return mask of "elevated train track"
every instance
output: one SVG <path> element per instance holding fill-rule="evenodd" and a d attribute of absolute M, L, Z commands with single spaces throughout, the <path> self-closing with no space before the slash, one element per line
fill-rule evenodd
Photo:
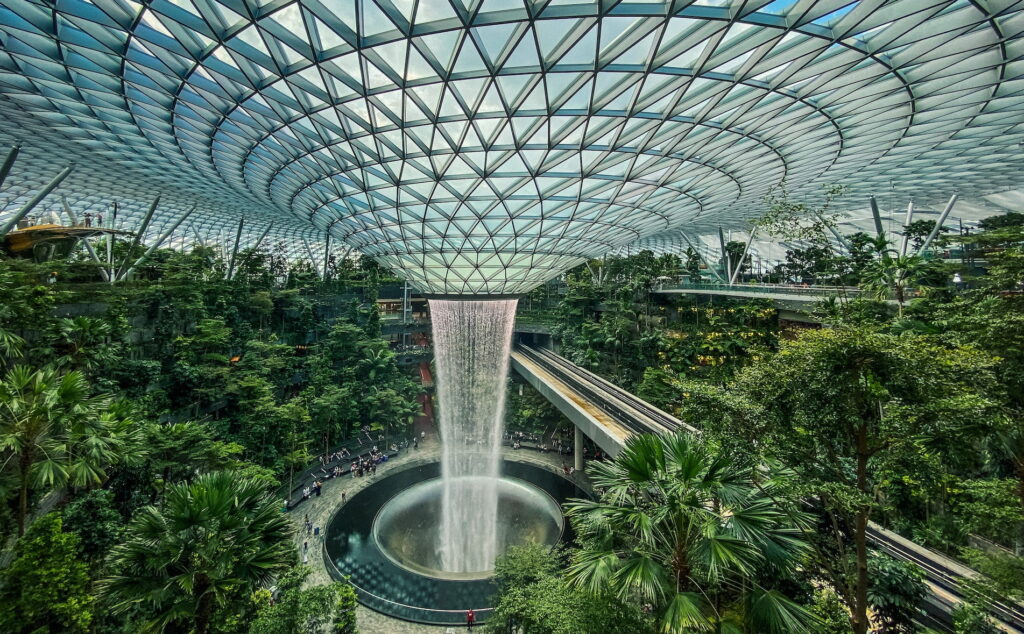
<path fill-rule="evenodd" d="M 630 433 L 673 433 L 681 429 L 695 434 L 700 431 L 616 385 L 548 350 L 519 344 L 514 351 L 552 376 L 606 414 Z M 916 564 L 925 572 L 927 583 L 931 591 L 927 604 L 924 624 L 940 630 L 951 631 L 951 611 L 966 599 L 961 582 L 979 577 L 979 573 L 941 554 L 922 547 L 871 522 L 868 532 L 869 538 L 878 549 L 898 559 Z M 1006 632 L 1024 634 L 1024 612 L 1020 605 L 993 601 L 990 607 L 992 616 L 998 619 L 1000 628 Z"/>

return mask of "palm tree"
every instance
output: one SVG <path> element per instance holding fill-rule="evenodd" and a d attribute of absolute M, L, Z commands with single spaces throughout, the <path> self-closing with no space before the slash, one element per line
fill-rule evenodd
<path fill-rule="evenodd" d="M 280 504 L 266 493 L 262 484 L 226 471 L 202 474 L 190 483 L 175 484 L 169 489 L 162 507 L 148 506 L 139 510 L 127 528 L 125 541 L 112 550 L 109 561 L 116 574 L 101 581 L 99 586 L 115 612 L 126 613 L 139 604 L 153 617 L 145 626 L 157 632 L 171 626 L 187 627 L 197 634 L 207 634 L 214 611 L 239 591 L 246 596 L 259 587 L 264 587 L 294 562 L 288 522 L 279 510 Z"/>
<path fill-rule="evenodd" d="M 924 278 L 930 271 L 930 263 L 918 255 L 897 255 L 890 251 L 883 251 L 878 259 L 872 261 L 866 265 L 862 274 L 862 287 L 880 301 L 887 299 L 892 293 L 898 304 L 898 314 L 902 318 L 907 289 Z"/>
<path fill-rule="evenodd" d="M 4 461 L 0 468 L 13 467 L 19 484 L 19 500 L 18 515 L 19 535 L 23 534 L 30 486 L 61 486 L 68 482 L 77 487 L 99 484 L 105 477 L 107 468 L 134 453 L 136 431 L 133 422 L 118 408 L 109 408 L 109 399 L 89 395 L 89 384 L 79 371 L 62 374 L 49 366 L 36 370 L 23 366 L 14 366 L 0 382 L 0 449 Z"/>
<path fill-rule="evenodd" d="M 664 436 L 645 435 L 632 438 L 613 463 L 593 463 L 592 482 L 602 494 L 599 500 L 575 500 L 568 505 L 568 515 L 575 519 L 583 547 L 568 572 L 571 583 L 595 592 L 611 590 L 626 599 L 637 599 L 655 607 L 664 633 L 727 630 L 736 617 L 757 632 L 806 632 L 815 619 L 810 613 L 777 591 L 761 587 L 756 580 L 760 574 L 782 575 L 792 569 L 806 552 L 806 543 L 800 539 L 800 527 L 806 520 L 802 515 L 779 506 L 770 496 L 778 485 L 754 468 L 714 453 L 707 445 L 687 434 Z"/>
<path fill-rule="evenodd" d="M 113 357 L 113 348 L 108 342 L 112 330 L 108 323 L 100 319 L 81 317 L 59 319 L 51 334 L 52 345 L 56 350 L 55 365 L 61 368 L 82 370 L 90 373 Z"/>
<path fill-rule="evenodd" d="M 0 364 L 2 364 L 5 358 L 11 360 L 22 357 L 22 349 L 25 340 L 13 332 L 0 327 Z"/>

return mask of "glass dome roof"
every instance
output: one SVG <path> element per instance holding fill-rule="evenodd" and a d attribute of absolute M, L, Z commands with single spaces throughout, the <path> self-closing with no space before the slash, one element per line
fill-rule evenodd
<path fill-rule="evenodd" d="M 60 190 L 79 211 L 104 209 L 114 201 L 138 215 L 158 192 L 165 196 L 161 214 L 200 205 L 191 222 L 228 231 L 242 214 L 248 224 L 273 222 L 276 239 L 321 240 L 328 234 L 389 266 L 428 293 L 522 293 L 583 260 L 629 245 L 685 245 L 680 237 L 747 225 L 769 189 L 784 180 L 795 195 L 814 196 L 826 182 L 848 184 L 856 194 L 896 191 L 925 201 L 948 197 L 952 188 L 978 195 L 1021 186 L 1024 123 L 1021 3 L 1007 0 L 700 0 L 696 1 L 460 0 L 0 0 L 0 143 L 24 145 L 11 188 L 0 194 L 0 207 L 10 210 L 69 160 L 78 166 Z"/>

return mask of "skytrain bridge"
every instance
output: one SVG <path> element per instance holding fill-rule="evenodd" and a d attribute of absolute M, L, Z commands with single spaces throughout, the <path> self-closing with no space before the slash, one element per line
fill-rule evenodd
<path fill-rule="evenodd" d="M 681 430 L 696 434 L 701 433 L 698 429 L 646 402 L 618 386 L 580 367 L 550 350 L 519 344 L 512 352 L 512 367 L 573 422 L 575 429 L 575 468 L 583 469 L 582 447 L 584 434 L 612 457 L 618 455 L 631 435 L 645 433 L 672 433 Z M 926 614 L 921 618 L 927 626 L 952 633 L 951 611 L 965 600 L 961 581 L 979 578 L 979 573 L 939 553 L 920 546 L 872 522 L 867 533 L 875 548 L 901 560 L 916 564 L 925 572 L 927 584 L 931 592 L 926 603 Z M 991 612 L 1005 632 L 1024 633 L 1024 609 L 1019 605 L 992 601 Z"/>

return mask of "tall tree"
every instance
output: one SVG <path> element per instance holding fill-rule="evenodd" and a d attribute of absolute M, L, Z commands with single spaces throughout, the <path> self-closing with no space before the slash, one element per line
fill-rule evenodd
<path fill-rule="evenodd" d="M 82 558 L 78 536 L 62 531 L 61 514 L 51 513 L 34 522 L 25 536 L 17 542 L 10 566 L 0 574 L 0 631 L 13 633 L 66 632 L 88 632 L 93 616 L 94 598 L 91 593 L 88 566 Z"/>
<path fill-rule="evenodd" d="M 933 274 L 934 264 L 917 255 L 900 255 L 890 251 L 884 251 L 864 268 L 862 274 L 862 287 L 879 300 L 887 300 L 891 294 L 897 302 L 900 317 L 902 317 L 907 298 L 908 289 Z"/>
<path fill-rule="evenodd" d="M 575 520 L 584 545 L 569 570 L 570 581 L 594 592 L 612 591 L 622 598 L 636 598 L 655 607 L 662 632 L 716 631 L 740 614 L 741 626 L 761 632 L 781 633 L 806 630 L 814 620 L 811 614 L 776 590 L 759 582 L 758 574 L 769 570 L 778 577 L 794 570 L 807 550 L 800 534 L 801 515 L 771 498 L 778 484 L 762 477 L 752 464 L 733 460 L 713 450 L 691 435 L 681 433 L 670 436 L 643 435 L 630 439 L 621 454 L 611 463 L 594 463 L 591 474 L 594 485 L 603 492 L 599 500 L 578 500 L 568 504 L 568 515 Z"/>
<path fill-rule="evenodd" d="M 945 347 L 923 337 L 885 335 L 866 328 L 842 327 L 804 333 L 798 340 L 784 343 L 780 352 L 739 372 L 736 383 L 737 392 L 760 405 L 760 415 L 746 418 L 730 431 L 797 470 L 804 495 L 817 499 L 829 520 L 821 530 L 833 541 L 823 544 L 818 562 L 852 611 L 852 625 L 858 634 L 866 633 L 869 584 L 867 530 L 873 511 L 881 505 L 879 490 L 886 478 L 895 473 L 928 481 L 961 451 L 968 450 L 979 429 L 992 424 L 997 410 L 989 395 L 994 385 L 991 358 L 971 348 Z"/>
<path fill-rule="evenodd" d="M 339 582 L 316 585 L 303 590 L 303 583 L 311 571 L 305 566 L 292 568 L 277 581 L 278 600 L 261 608 L 249 629 L 249 634 L 292 634 L 300 632 L 322 632 L 328 625 L 334 634 L 356 634 L 356 609 L 357 601 L 355 591 L 350 584 Z"/>
<path fill-rule="evenodd" d="M 113 575 L 100 581 L 101 590 L 115 612 L 128 613 L 134 605 L 141 605 L 149 616 L 146 627 L 158 630 L 171 626 L 188 626 L 197 634 L 207 634 L 215 610 L 224 605 L 238 590 L 247 594 L 270 583 L 276 574 L 283 572 L 296 559 L 291 546 L 289 522 L 279 511 L 280 504 L 266 493 L 261 483 L 240 477 L 228 471 L 201 475 L 190 483 L 173 485 L 160 508 L 148 506 L 138 511 L 127 528 L 124 542 L 112 549 L 109 561 Z"/>
<path fill-rule="evenodd" d="M 91 486 L 102 482 L 110 465 L 135 457 L 138 449 L 138 434 L 135 425 L 126 415 L 123 406 L 111 406 L 109 399 L 90 395 L 88 383 L 79 371 L 62 374 L 51 368 L 33 369 L 23 366 L 14 366 L 0 382 L 0 450 L 5 457 L 4 463 L 14 471 L 19 486 L 18 520 L 19 535 L 23 534 L 31 486 L 61 486 L 67 483 L 77 487 Z"/>

